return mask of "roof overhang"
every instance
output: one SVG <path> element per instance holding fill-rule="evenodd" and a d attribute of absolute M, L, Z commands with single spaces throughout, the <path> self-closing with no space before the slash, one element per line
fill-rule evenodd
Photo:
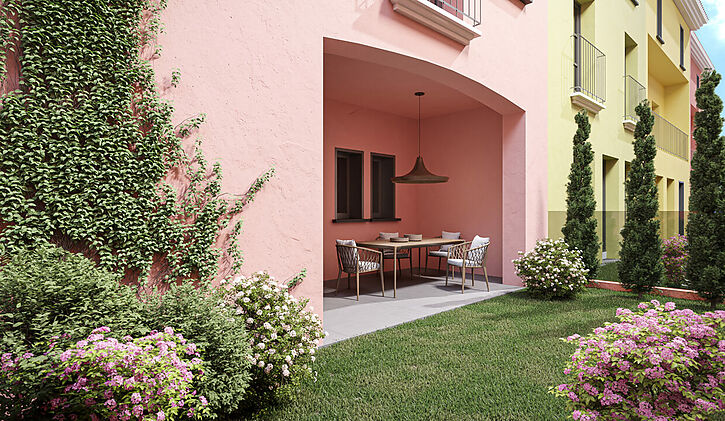
<path fill-rule="evenodd" d="M 694 32 L 691 39 L 691 54 L 693 59 L 698 66 L 703 70 L 708 68 L 713 69 L 714 65 L 699 39 Z"/>
<path fill-rule="evenodd" d="M 699 29 L 707 23 L 709 19 L 701 2 L 701 0 L 674 0 L 675 3 L 686 22 L 690 30 L 694 31 Z"/>

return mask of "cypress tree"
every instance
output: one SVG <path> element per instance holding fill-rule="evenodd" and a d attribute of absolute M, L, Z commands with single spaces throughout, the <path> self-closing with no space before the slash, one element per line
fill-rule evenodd
<path fill-rule="evenodd" d="M 581 251 L 585 266 L 588 270 L 588 279 L 592 279 L 595 275 L 599 266 L 599 243 L 596 231 L 597 224 L 594 214 L 596 205 L 592 183 L 592 170 L 591 165 L 593 161 L 594 155 L 590 142 L 587 141 L 589 137 L 591 128 L 586 110 L 582 110 L 574 117 L 578 127 L 573 140 L 573 159 L 567 185 L 567 211 L 566 222 L 562 230 L 565 240 L 571 249 L 575 248 Z"/>
<path fill-rule="evenodd" d="M 689 246 L 689 259 L 687 274 L 691 284 L 714 308 L 725 298 L 725 194 L 724 190 L 725 176 L 725 141 L 721 135 L 723 124 L 721 114 L 723 110 L 723 102 L 714 92 L 721 79 L 721 75 L 713 71 L 703 74 L 700 87 L 696 92 L 697 105 L 700 110 L 695 115 L 695 128 L 694 136 L 697 146 L 692 161 L 692 170 L 690 176 L 691 193 L 689 222 L 687 228 Z"/>
<path fill-rule="evenodd" d="M 625 223 L 621 233 L 622 237 L 619 268 L 619 278 L 623 286 L 641 295 L 660 283 L 664 269 L 662 261 L 662 246 L 659 232 L 660 224 L 656 218 L 658 213 L 658 202 L 654 166 L 654 160 L 657 152 L 655 138 L 651 133 L 654 123 L 654 116 L 647 101 L 643 101 L 635 110 L 639 118 L 635 131 L 634 151 L 635 155 L 628 178 L 625 182 L 625 206 L 626 210 Z"/>

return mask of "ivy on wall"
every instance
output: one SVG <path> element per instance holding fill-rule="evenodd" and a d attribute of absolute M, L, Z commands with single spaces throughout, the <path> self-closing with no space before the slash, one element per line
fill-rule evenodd
<path fill-rule="evenodd" d="M 220 261 L 232 271 L 238 271 L 243 259 L 235 238 L 241 233 L 241 220 L 236 217 L 274 173 L 274 168 L 261 175 L 244 195 L 232 199 L 220 194 L 222 174 L 218 163 L 209 167 L 197 141 L 190 156 L 183 150 L 182 139 L 192 134 L 204 120 L 204 115 L 189 118 L 175 128 L 170 121 L 174 109 L 156 95 L 154 71 L 142 56 L 159 29 L 159 13 L 166 4 L 143 0 L 0 0 L 1 78 L 7 77 L 7 60 L 19 59 L 19 89 L 0 96 L 0 254 L 9 253 L 40 240 L 47 240 L 93 258 L 101 266 L 124 274 L 130 280 L 170 281 L 189 278 L 211 280 L 217 276 Z M 174 87 L 179 81 L 178 70 L 171 77 Z"/>

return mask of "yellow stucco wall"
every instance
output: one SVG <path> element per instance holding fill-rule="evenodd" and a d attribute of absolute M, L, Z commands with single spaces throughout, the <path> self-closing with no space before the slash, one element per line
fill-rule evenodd
<path fill-rule="evenodd" d="M 602 242 L 602 226 L 606 227 L 606 249 L 608 258 L 618 258 L 620 232 L 624 219 L 624 188 L 625 172 L 634 155 L 632 144 L 634 135 L 623 127 L 625 111 L 625 61 L 627 73 L 647 88 L 647 98 L 659 104 L 658 112 L 680 129 L 689 128 L 689 70 L 679 70 L 679 24 L 685 28 L 686 40 L 685 57 L 689 57 L 689 31 L 672 0 L 663 0 L 663 47 L 656 40 L 656 0 L 641 1 L 638 7 L 630 0 L 582 0 L 582 34 L 606 55 L 606 108 L 595 114 L 589 113 L 592 129 L 590 139 L 595 153 L 593 171 L 599 235 Z M 572 158 L 572 139 L 576 129 L 573 116 L 581 109 L 572 103 L 570 96 L 574 87 L 573 14 L 573 2 L 565 0 L 549 1 L 549 91 L 548 167 L 549 237 L 560 237 L 566 214 L 566 185 Z M 686 210 L 689 193 L 689 162 L 659 150 L 655 162 L 656 172 L 664 186 L 671 180 L 671 191 L 660 191 L 660 209 L 673 212 L 662 216 L 663 222 L 675 215 L 678 208 L 678 182 L 685 182 Z M 677 229 L 677 220 L 663 229 L 663 235 L 673 235 Z M 626 44 L 636 43 L 636 47 L 625 57 Z M 606 188 L 606 210 L 601 207 Z M 657 44 L 658 51 L 652 48 L 653 39 Z"/>

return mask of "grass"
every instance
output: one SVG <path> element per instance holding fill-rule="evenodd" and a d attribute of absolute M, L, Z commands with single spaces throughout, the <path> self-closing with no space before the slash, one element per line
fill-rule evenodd
<path fill-rule="evenodd" d="M 565 380 L 562 371 L 574 347 L 558 339 L 576 333 L 585 334 L 609 321 L 614 321 L 616 307 L 634 308 L 639 301 L 634 295 L 590 288 L 576 300 L 549 302 L 532 299 L 524 292 L 517 292 L 325 347 L 318 351 L 318 381 L 304 384 L 296 400 L 270 410 L 258 418 L 273 420 L 421 420 L 561 420 L 569 417 L 563 401 L 548 393 L 548 388 Z M 673 300 L 681 307 L 689 307 L 696 311 L 708 311 L 700 302 Z"/>
<path fill-rule="evenodd" d="M 600 266 L 596 275 L 593 279 L 609 281 L 614 281 L 619 282 L 618 267 L 617 268 L 618 262 L 611 262 Z"/>

